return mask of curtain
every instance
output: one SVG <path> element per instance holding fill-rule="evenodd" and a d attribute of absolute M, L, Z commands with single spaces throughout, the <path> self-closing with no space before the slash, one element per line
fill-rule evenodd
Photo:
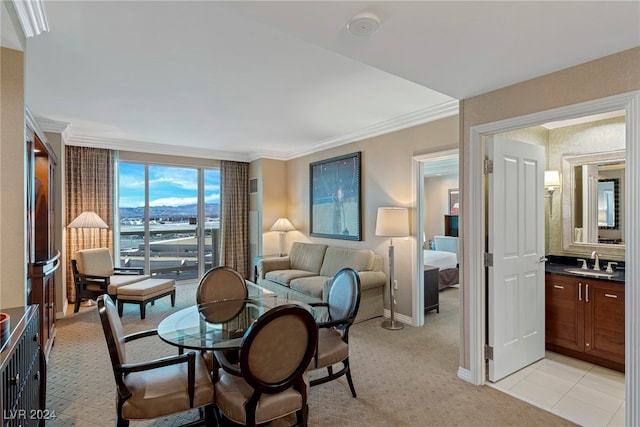
<path fill-rule="evenodd" d="M 70 260 L 74 258 L 76 251 L 89 248 L 108 247 L 113 253 L 113 196 L 114 168 L 116 152 L 111 150 L 87 147 L 65 146 L 66 173 L 65 178 L 65 194 L 66 224 L 68 224 L 84 211 L 92 211 L 105 221 L 109 229 L 67 228 L 66 240 L 67 260 L 67 294 L 69 302 L 75 302 L 75 289 Z"/>
<path fill-rule="evenodd" d="M 248 183 L 249 163 L 226 161 L 221 161 L 220 172 L 221 187 L 220 196 L 221 213 L 220 218 L 220 264 L 236 269 L 245 278 L 249 278 L 248 210 Z"/>

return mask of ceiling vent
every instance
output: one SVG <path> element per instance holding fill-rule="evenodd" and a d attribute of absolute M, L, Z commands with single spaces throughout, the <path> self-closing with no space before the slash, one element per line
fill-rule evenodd
<path fill-rule="evenodd" d="M 378 30 L 380 25 L 380 21 L 378 17 L 374 14 L 370 12 L 364 12 L 356 15 L 348 22 L 347 28 L 349 32 L 355 35 L 361 36 L 365 36 L 373 33 Z"/>

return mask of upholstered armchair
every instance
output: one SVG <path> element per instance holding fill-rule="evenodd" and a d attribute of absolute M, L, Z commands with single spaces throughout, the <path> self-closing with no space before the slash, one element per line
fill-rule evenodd
<path fill-rule="evenodd" d="M 352 396 L 356 398 L 356 392 L 352 380 L 349 361 L 349 330 L 355 319 L 359 308 L 361 288 L 360 280 L 356 271 L 350 268 L 344 268 L 334 275 L 329 291 L 327 303 L 310 303 L 314 307 L 325 307 L 328 320 L 317 323 L 319 329 L 317 349 L 308 368 L 310 370 L 327 369 L 327 375 L 311 379 L 311 386 L 322 384 L 340 377 L 346 375 Z M 333 372 L 333 366 L 340 363 L 344 366 L 337 372 Z"/>
<path fill-rule="evenodd" d="M 129 426 L 129 420 L 140 420 L 156 418 L 197 408 L 204 408 L 204 418 L 202 424 L 208 426 L 215 425 L 214 404 L 214 387 L 209 373 L 202 358 L 194 352 L 162 358 L 144 362 L 128 363 L 126 355 L 126 345 L 132 341 L 157 334 L 157 330 L 149 330 L 127 335 L 123 334 L 122 325 L 115 305 L 109 296 L 102 294 L 97 301 L 99 314 L 106 339 L 116 384 L 116 407 L 117 413 L 116 426 L 121 427 Z"/>
<path fill-rule="evenodd" d="M 143 269 L 135 267 L 114 267 L 111 252 L 108 248 L 97 248 L 93 249 L 80 250 L 75 253 L 75 259 L 71 259 L 76 295 L 74 312 L 78 312 L 81 299 L 95 299 L 100 295 L 106 293 L 116 299 L 117 288 L 126 285 L 141 281 L 150 277 L 142 274 Z"/>

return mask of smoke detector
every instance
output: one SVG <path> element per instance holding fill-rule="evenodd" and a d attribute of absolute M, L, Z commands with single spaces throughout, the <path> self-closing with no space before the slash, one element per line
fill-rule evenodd
<path fill-rule="evenodd" d="M 348 31 L 353 34 L 359 36 L 363 36 L 368 35 L 374 33 L 378 29 L 380 25 L 380 21 L 378 17 L 374 14 L 370 12 L 364 12 L 356 15 L 351 19 L 347 25 Z"/>

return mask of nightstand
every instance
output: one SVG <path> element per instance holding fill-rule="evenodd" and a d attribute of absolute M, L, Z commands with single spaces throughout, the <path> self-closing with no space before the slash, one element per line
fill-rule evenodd
<path fill-rule="evenodd" d="M 440 268 L 428 265 L 424 265 L 424 312 L 426 313 L 431 310 L 436 309 L 436 312 L 439 313 L 439 269 Z"/>

